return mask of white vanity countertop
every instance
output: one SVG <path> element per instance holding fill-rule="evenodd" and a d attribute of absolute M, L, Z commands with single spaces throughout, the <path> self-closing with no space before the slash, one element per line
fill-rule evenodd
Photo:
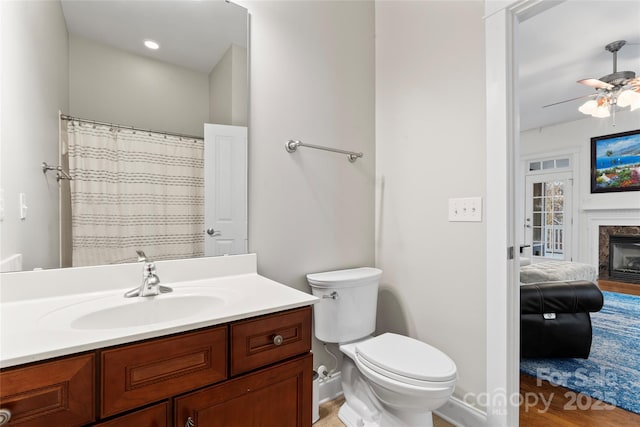
<path fill-rule="evenodd" d="M 181 332 L 289 309 L 310 305 L 317 302 L 318 298 L 261 276 L 254 272 L 243 273 L 163 284 L 173 288 L 174 292 L 153 297 L 124 298 L 123 294 L 132 287 L 113 288 L 81 293 L 64 293 L 60 296 L 50 295 L 39 298 L 17 298 L 3 301 L 0 306 L 0 367 L 4 368 L 60 356 Z M 129 323 L 124 316 L 115 315 L 112 322 L 110 316 L 96 325 L 76 324 L 78 319 L 117 305 L 117 309 L 131 304 L 134 312 L 153 313 L 157 306 L 169 317 L 145 325 L 146 320 L 137 325 Z M 171 298 L 179 305 L 163 306 Z M 158 267 L 158 274 L 162 279 L 162 270 Z"/>

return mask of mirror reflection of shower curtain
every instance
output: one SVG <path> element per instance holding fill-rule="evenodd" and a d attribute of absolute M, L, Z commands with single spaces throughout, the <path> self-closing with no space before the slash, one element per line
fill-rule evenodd
<path fill-rule="evenodd" d="M 188 258 L 204 256 L 204 185 L 203 140 L 171 136 L 160 133 L 132 130 L 68 120 L 61 120 L 62 164 L 66 166 L 67 158 L 70 175 L 74 178 L 69 183 L 70 188 L 71 224 L 71 257 L 63 253 L 62 262 L 67 264 L 70 257 L 72 266 L 81 266 L 132 262 L 136 260 L 136 249 L 141 249 L 153 260 Z"/>

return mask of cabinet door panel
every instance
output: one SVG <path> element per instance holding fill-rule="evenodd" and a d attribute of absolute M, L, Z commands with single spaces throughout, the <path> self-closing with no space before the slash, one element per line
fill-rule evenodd
<path fill-rule="evenodd" d="M 11 410 L 12 416 L 9 426 L 18 425 L 26 427 L 47 426 L 77 426 L 92 422 L 95 418 L 94 410 L 95 404 L 94 386 L 95 372 L 95 358 L 93 354 L 66 358 L 25 367 L 0 372 L 0 407 Z"/>
<path fill-rule="evenodd" d="M 130 427 L 134 426 L 147 427 L 165 427 L 169 426 L 169 402 L 165 402 L 160 404 L 156 405 L 125 415 L 119 417 L 112 420 L 97 424 L 96 427 Z"/>
<path fill-rule="evenodd" d="M 298 309 L 238 322 L 231 325 L 231 376 L 236 375 L 307 352 L 311 351 L 311 306 Z"/>
<path fill-rule="evenodd" d="M 101 415 L 105 417 L 163 399 L 226 379 L 227 361 L 227 326 L 130 345 L 101 352 L 102 370 L 101 374 L 102 394 Z"/>
<path fill-rule="evenodd" d="M 312 355 L 308 353 L 295 359 L 229 381 L 223 384 L 207 388 L 175 399 L 175 426 L 184 426 L 189 416 L 194 422 L 196 427 L 243 427 L 266 426 L 291 427 L 307 427 L 311 425 L 312 373 Z"/>

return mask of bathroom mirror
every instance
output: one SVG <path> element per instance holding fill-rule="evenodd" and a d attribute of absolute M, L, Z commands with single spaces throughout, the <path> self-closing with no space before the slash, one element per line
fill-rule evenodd
<path fill-rule="evenodd" d="M 57 190 L 69 183 L 63 179 L 56 183 L 56 171 L 45 173 L 39 165 L 44 161 L 55 166 L 68 167 L 63 156 L 58 157 L 58 147 L 52 148 L 60 140 L 57 119 L 59 113 L 88 121 L 76 121 L 76 126 L 98 126 L 102 123 L 121 127 L 126 132 L 129 128 L 156 131 L 161 134 L 205 138 L 205 123 L 244 129 L 244 148 L 227 155 L 243 167 L 244 178 L 234 177 L 244 185 L 243 215 L 239 233 L 245 235 L 241 250 L 234 246 L 233 253 L 246 253 L 246 177 L 248 89 L 248 14 L 246 9 L 224 0 L 101 0 L 93 1 L 73 0 L 42 1 L 3 6 L 4 17 L 18 25 L 32 29 L 3 30 L 3 48 L 8 45 L 6 36 L 24 35 L 14 46 L 34 46 L 30 34 L 40 35 L 46 31 L 61 35 L 60 40 L 44 48 L 22 53 L 4 50 L 2 67 L 4 72 L 19 60 L 25 69 L 46 68 L 37 57 L 60 57 L 66 74 L 56 80 L 65 84 L 52 85 L 50 76 L 21 84 L 29 91 L 37 91 L 28 108 L 2 109 L 2 122 L 16 126 L 27 117 L 17 117 L 18 111 L 27 111 L 28 119 L 39 121 L 41 135 L 16 138 L 17 133 L 3 132 L 2 189 L 7 198 L 7 211 L 18 194 L 26 194 L 29 215 L 12 223 L 12 215 L 6 215 L 2 222 L 2 261 L 14 255 L 21 255 L 22 270 L 72 266 L 59 249 L 70 236 L 71 223 L 65 224 L 64 210 L 51 205 L 51 201 L 64 204 L 64 189 L 59 195 Z M 211 231 L 211 223 L 197 226 L 204 239 L 216 237 L 219 230 Z M 56 107 L 42 111 L 43 104 L 57 91 L 61 93 Z M 225 156 L 217 156 L 214 162 L 228 174 L 233 165 L 220 165 Z M 221 255 L 229 253 L 223 246 L 204 255 Z M 159 43 L 159 49 L 152 50 L 143 45 L 147 40 Z M 4 92 L 3 105 L 12 104 L 19 95 L 9 98 Z M 213 189 L 205 188 L 204 193 L 219 200 Z M 118 262 L 135 261 L 135 250 L 132 246 L 130 259 L 123 259 Z M 17 184 L 20 172 L 27 182 Z M 5 73 L 4 90 L 11 73 Z M 176 253 L 173 258 L 185 258 L 183 254 Z M 52 45 L 59 47 L 60 52 L 52 51 Z M 153 258 L 153 249 L 144 251 Z M 40 252 L 57 253 L 48 257 Z M 62 73 L 51 69 L 49 75 Z M 103 262 L 82 264 L 95 266 Z M 18 143 L 28 149 L 17 149 Z"/>

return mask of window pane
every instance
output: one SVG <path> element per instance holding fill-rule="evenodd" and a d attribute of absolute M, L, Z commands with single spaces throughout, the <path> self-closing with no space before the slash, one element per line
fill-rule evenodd
<path fill-rule="evenodd" d="M 563 168 L 568 167 L 570 166 L 569 159 L 567 158 L 565 159 L 556 159 L 556 168 Z"/>
<path fill-rule="evenodd" d="M 540 213 L 533 213 L 533 225 L 536 226 L 541 226 L 542 224 L 542 214 Z"/>
<path fill-rule="evenodd" d="M 531 171 L 540 170 L 541 167 L 540 162 L 530 162 L 529 165 L 529 170 Z"/>
<path fill-rule="evenodd" d="M 563 213 L 555 213 L 553 217 L 554 224 L 558 225 L 562 225 L 563 223 Z"/>
<path fill-rule="evenodd" d="M 543 205 L 543 201 L 544 199 L 540 197 L 537 197 L 533 199 L 533 208 L 534 212 L 537 211 L 542 211 Z"/>
<path fill-rule="evenodd" d="M 553 169 L 555 166 L 555 161 L 553 160 L 545 160 L 547 161 L 543 161 L 542 167 L 544 168 L 542 169 Z"/>
<path fill-rule="evenodd" d="M 542 183 L 534 183 L 533 186 L 533 195 L 534 197 L 538 197 L 542 196 Z"/>

